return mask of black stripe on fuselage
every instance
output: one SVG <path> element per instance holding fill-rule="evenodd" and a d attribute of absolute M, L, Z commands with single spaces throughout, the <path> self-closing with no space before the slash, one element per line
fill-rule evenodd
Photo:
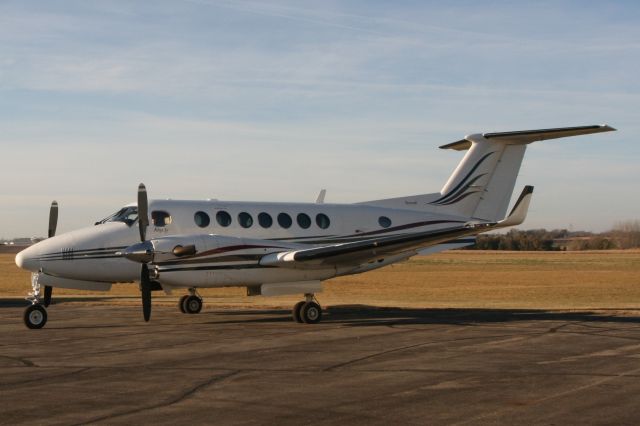
<path fill-rule="evenodd" d="M 65 256 L 65 257 L 69 256 L 73 257 L 78 256 L 107 254 L 105 255 L 113 254 L 126 248 L 128 246 L 120 246 L 118 247 L 95 248 L 93 249 L 71 250 L 65 251 L 63 250 L 51 253 L 45 253 L 38 258 L 41 260 L 51 260 L 48 258 L 53 258 Z"/>
<path fill-rule="evenodd" d="M 67 260 L 88 260 L 103 259 L 118 258 L 122 258 L 122 255 L 108 254 L 97 256 L 87 256 L 89 255 L 81 256 L 70 256 L 66 257 L 60 256 L 55 258 L 51 257 L 47 258 L 37 258 L 37 260 L 44 262 Z"/>
<path fill-rule="evenodd" d="M 180 268 L 163 268 L 159 267 L 158 270 L 159 274 L 171 272 L 194 271 L 224 270 L 258 269 L 275 268 L 278 266 L 262 265 L 258 264 L 260 263 L 253 263 L 249 264 L 220 265 L 213 266 L 209 266 L 205 265 L 201 266 L 195 266 Z"/>
<path fill-rule="evenodd" d="M 206 264 L 218 263 L 246 261 L 259 261 L 265 254 L 238 254 L 236 255 L 232 255 L 216 257 L 206 258 L 195 258 L 197 259 L 190 258 L 180 259 L 176 260 L 164 261 L 153 263 L 159 266 L 164 266 L 189 264 L 208 263 Z"/>
<path fill-rule="evenodd" d="M 264 255 L 256 255 L 256 263 L 224 265 L 212 265 L 216 263 L 222 263 L 221 258 L 199 259 L 184 259 L 162 263 L 157 263 L 159 273 L 160 272 L 170 272 L 186 270 L 204 270 L 227 269 L 233 269 L 256 268 L 261 266 L 257 261 Z M 475 243 L 475 237 L 465 238 L 443 242 L 436 245 L 446 245 L 469 244 Z M 191 264 L 201 264 L 201 266 L 197 266 L 182 268 L 175 268 L 175 266 L 184 265 L 188 265 Z M 166 266 L 174 266 L 174 268 L 166 268 Z M 226 259 L 226 263 L 232 260 Z M 225 258 L 232 257 L 230 256 L 225 256 Z M 273 268 L 278 266 L 269 266 Z"/>

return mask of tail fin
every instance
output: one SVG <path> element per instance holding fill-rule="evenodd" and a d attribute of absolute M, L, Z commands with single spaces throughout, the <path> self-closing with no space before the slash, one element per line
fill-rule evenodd
<path fill-rule="evenodd" d="M 616 130 L 606 125 L 587 126 L 495 133 L 474 134 L 467 136 L 464 139 L 439 147 L 443 149 L 468 150 L 464 157 L 440 192 L 435 194 L 427 194 L 368 202 L 362 204 L 399 208 L 408 208 L 454 215 L 480 220 L 495 221 L 503 218 L 506 213 L 527 144 L 537 141 Z"/>

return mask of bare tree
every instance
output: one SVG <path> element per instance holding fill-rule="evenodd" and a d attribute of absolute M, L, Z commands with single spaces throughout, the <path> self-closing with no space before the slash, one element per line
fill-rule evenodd
<path fill-rule="evenodd" d="M 640 220 L 626 220 L 628 221 L 617 222 L 614 227 L 611 233 L 613 238 L 617 241 L 619 247 L 624 249 L 640 247 Z"/>

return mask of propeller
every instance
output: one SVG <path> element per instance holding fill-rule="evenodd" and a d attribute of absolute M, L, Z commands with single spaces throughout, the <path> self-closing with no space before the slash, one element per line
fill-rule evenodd
<path fill-rule="evenodd" d="M 149 224 L 148 211 L 148 199 L 145 185 L 141 183 L 138 188 L 138 197 L 137 201 L 138 209 L 138 219 L 140 239 L 141 242 L 127 247 L 121 255 L 132 261 L 141 263 L 140 282 L 140 287 L 144 321 L 149 321 L 151 314 L 151 308 L 152 304 L 151 291 L 154 286 L 150 276 L 149 265 L 153 260 L 156 253 L 155 248 L 151 241 L 146 240 L 146 231 Z M 170 252 L 177 257 L 191 256 L 197 253 L 195 245 L 188 245 L 186 246 L 178 245 Z"/>
<path fill-rule="evenodd" d="M 147 263 L 151 260 L 151 256 L 147 256 L 146 262 L 142 262 L 140 278 L 140 287 L 144 321 L 148 322 L 151 314 L 151 280 L 149 274 L 149 269 Z M 146 241 L 146 230 L 149 224 L 148 215 L 148 199 L 145 185 L 141 183 L 138 189 L 138 220 L 140 237 L 142 245 L 146 247 L 151 244 Z M 149 250 L 145 250 L 149 255 Z"/>
<path fill-rule="evenodd" d="M 58 203 L 54 200 L 51 205 L 50 210 L 49 217 L 48 234 L 48 238 L 55 236 L 56 231 L 57 227 L 58 215 Z M 44 296 L 43 303 L 46 308 L 50 305 L 52 296 L 52 286 L 44 286 Z"/>

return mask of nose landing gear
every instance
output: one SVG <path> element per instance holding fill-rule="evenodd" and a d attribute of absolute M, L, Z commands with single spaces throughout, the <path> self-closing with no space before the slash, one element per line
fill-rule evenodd
<path fill-rule="evenodd" d="M 33 303 L 26 308 L 23 317 L 26 326 L 31 329 L 40 329 L 47 323 L 47 313 L 45 308 L 42 304 L 40 294 L 41 287 L 38 281 L 39 273 L 32 273 L 31 281 L 32 285 L 32 290 L 25 299 Z"/>

